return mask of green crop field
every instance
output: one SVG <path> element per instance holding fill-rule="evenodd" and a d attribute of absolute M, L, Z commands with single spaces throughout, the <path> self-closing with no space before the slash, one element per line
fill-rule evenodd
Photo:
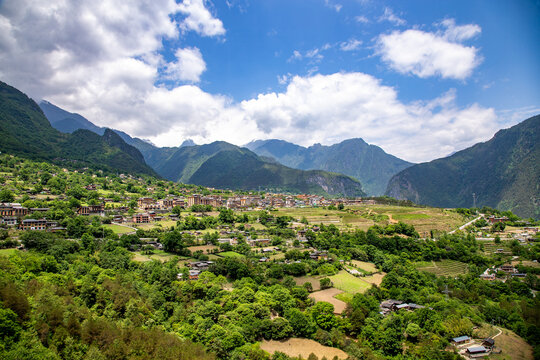
<path fill-rule="evenodd" d="M 354 294 L 349 293 L 345 292 L 338 294 L 334 297 L 337 299 L 347 303 L 351 303 L 353 299 L 354 295 Z"/>
<path fill-rule="evenodd" d="M 103 226 L 110 229 L 116 234 L 120 235 L 128 233 L 130 233 L 136 231 L 128 227 L 115 224 L 104 224 Z"/>
<path fill-rule="evenodd" d="M 372 286 L 370 284 L 354 276 L 343 270 L 337 274 L 329 277 L 333 283 L 334 287 L 345 292 L 353 294 L 358 292 L 363 293 Z"/>
<path fill-rule="evenodd" d="M 218 255 L 223 257 L 238 258 L 243 258 L 246 256 L 241 254 L 240 254 L 233 251 L 226 251 L 228 252 L 224 252 L 218 253 Z"/>
<path fill-rule="evenodd" d="M 416 268 L 421 271 L 430 272 L 438 276 L 455 276 L 467 273 L 468 269 L 466 264 L 458 261 L 450 260 L 441 260 L 443 261 L 431 262 L 420 262 L 416 263 Z"/>
<path fill-rule="evenodd" d="M 134 256 L 133 260 L 136 261 L 142 262 L 152 260 L 158 260 L 162 262 L 164 262 L 170 260 L 175 257 L 176 257 L 182 260 L 189 259 L 189 258 L 179 256 L 174 254 L 168 253 L 162 250 L 153 250 L 153 253 L 148 255 L 141 252 L 134 252 Z"/>

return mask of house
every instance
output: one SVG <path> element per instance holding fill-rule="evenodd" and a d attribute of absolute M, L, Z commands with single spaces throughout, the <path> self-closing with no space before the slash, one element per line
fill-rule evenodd
<path fill-rule="evenodd" d="M 247 242 L 249 245 L 254 246 L 263 246 L 268 245 L 272 242 L 271 241 L 270 239 L 248 239 Z"/>
<path fill-rule="evenodd" d="M 45 219 L 41 219 L 35 220 L 37 219 L 26 219 L 21 222 L 20 227 L 21 230 L 35 230 L 39 231 L 48 229 L 47 228 L 47 220 Z"/>
<path fill-rule="evenodd" d="M 479 279 L 490 281 L 496 280 L 496 278 L 495 274 L 490 274 L 484 273 L 479 276 L 481 278 Z"/>
<path fill-rule="evenodd" d="M 136 223 L 150 223 L 150 217 L 148 213 L 138 213 L 133 216 L 133 222 Z"/>
<path fill-rule="evenodd" d="M 464 344 L 470 341 L 472 339 L 468 336 L 461 336 L 459 337 L 453 338 L 452 341 L 453 344 L 458 345 Z"/>
<path fill-rule="evenodd" d="M 419 309 L 425 308 L 424 306 L 413 303 L 402 303 L 404 304 L 399 304 L 395 306 L 395 310 L 409 310 L 411 311 Z"/>
<path fill-rule="evenodd" d="M 483 340 L 482 346 L 483 346 L 488 349 L 492 350 L 495 344 L 495 340 L 491 338 L 487 338 Z"/>
<path fill-rule="evenodd" d="M 86 186 L 85 185 L 85 189 L 90 191 L 94 191 L 97 190 L 97 186 L 94 184 L 90 184 Z"/>
<path fill-rule="evenodd" d="M 501 222 L 505 222 L 509 220 L 508 219 L 506 216 L 501 217 L 489 216 L 488 219 L 489 223 L 493 224 Z"/>
<path fill-rule="evenodd" d="M 266 257 L 263 257 L 259 259 L 259 262 L 268 262 L 270 259 Z"/>
<path fill-rule="evenodd" d="M 77 214 L 87 216 L 91 215 L 95 215 L 104 216 L 105 214 L 104 208 L 103 204 L 99 205 L 96 205 L 82 206 L 77 210 Z"/>
<path fill-rule="evenodd" d="M 142 197 L 137 200 L 138 208 L 142 210 L 144 210 L 153 209 L 158 207 L 158 205 L 153 198 L 149 197 Z"/>
<path fill-rule="evenodd" d="M 221 238 L 217 239 L 217 241 L 219 244 L 228 244 L 233 245 L 237 243 L 238 242 L 234 239 L 230 238 Z"/>
<path fill-rule="evenodd" d="M 113 215 L 112 221 L 116 223 L 120 223 L 120 224 L 124 222 L 124 220 L 123 216 L 119 215 L 115 215 L 114 217 Z"/>
<path fill-rule="evenodd" d="M 483 346 L 475 346 L 467 348 L 466 352 L 470 358 L 482 357 L 486 355 L 489 355 L 490 352 L 491 351 Z"/>
<path fill-rule="evenodd" d="M 3 224 L 11 226 L 13 226 L 17 225 L 17 217 L 2 217 L 4 218 L 0 218 L 0 223 Z"/>
<path fill-rule="evenodd" d="M 502 265 L 499 267 L 499 271 L 502 271 L 508 273 L 513 273 L 517 272 L 514 266 L 513 266 L 509 264 L 504 264 L 506 265 Z"/>
<path fill-rule="evenodd" d="M 189 267 L 194 270 L 204 271 L 209 269 L 209 267 L 215 262 L 211 261 L 200 261 L 196 262 L 192 262 L 186 265 Z"/>
<path fill-rule="evenodd" d="M 311 259 L 316 260 L 329 260 L 329 256 L 327 252 L 315 251 L 309 254 L 309 255 Z"/>
<path fill-rule="evenodd" d="M 199 276 L 201 272 L 202 271 L 196 270 L 189 270 L 189 279 L 192 280 L 198 280 Z"/>
<path fill-rule="evenodd" d="M 390 299 L 388 300 L 386 300 L 380 303 L 381 314 L 385 315 L 390 312 L 396 310 L 396 306 L 402 304 L 403 304 L 403 302 L 398 300 Z"/>
<path fill-rule="evenodd" d="M 21 204 L 17 203 L 0 203 L 0 217 L 8 216 L 11 217 L 22 217 L 28 214 L 29 212 L 28 208 L 22 206 Z"/>

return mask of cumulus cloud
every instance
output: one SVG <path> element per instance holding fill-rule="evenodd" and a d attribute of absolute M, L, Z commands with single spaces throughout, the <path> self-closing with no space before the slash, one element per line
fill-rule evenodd
<path fill-rule="evenodd" d="M 184 30 L 192 30 L 204 36 L 213 36 L 224 35 L 226 31 L 221 20 L 214 17 L 207 8 L 202 0 L 184 0 L 179 6 L 179 11 L 188 16 L 186 18 L 181 24 L 181 28 Z"/>
<path fill-rule="evenodd" d="M 367 141 L 383 147 L 386 151 L 411 161 L 423 161 L 433 159 L 489 138 L 496 129 L 496 117 L 493 109 L 487 109 L 475 104 L 460 110 L 455 103 L 456 91 L 451 91 L 431 101 L 405 104 L 398 100 L 397 93 L 392 87 L 382 85 L 378 79 L 364 73 L 337 73 L 330 75 L 317 75 L 310 77 L 294 77 L 290 82 L 285 92 L 262 94 L 256 98 L 239 104 L 248 123 L 254 122 L 264 138 L 278 138 L 306 145 L 318 142 L 325 144 L 330 144 L 353 137 L 362 137 Z"/>
<path fill-rule="evenodd" d="M 142 138 L 148 138 L 160 146 L 178 146 L 185 138 L 193 138 L 198 144 L 222 139 L 240 145 L 257 138 L 280 138 L 304 145 L 310 145 L 315 142 L 329 144 L 353 137 L 361 137 L 393 154 L 412 161 L 430 160 L 489 138 L 497 128 L 494 111 L 475 104 L 460 108 L 456 103 L 456 92 L 449 92 L 429 101 L 404 103 L 399 100 L 396 90 L 370 75 L 356 72 L 324 75 L 293 76 L 289 74 L 278 79 L 287 88 L 281 92 L 268 92 L 239 103 L 225 96 L 207 93 L 194 84 L 167 87 L 156 85 L 163 73 L 178 80 L 197 82 L 206 66 L 198 49 L 186 47 L 177 50 L 175 61 L 168 65 L 159 53 L 164 38 L 177 38 L 184 19 L 174 20 L 185 9 L 186 3 L 178 4 L 173 0 L 132 1 L 127 5 L 111 0 L 50 1 L 36 4 L 31 0 L 5 0 L 0 6 L 0 78 L 39 100 L 44 98 L 67 110 L 80 113 L 98 125 L 112 127 Z M 314 60 L 326 45 L 315 51 L 297 54 L 302 57 L 311 55 Z M 453 32 L 454 38 L 465 37 L 470 31 Z"/>
<path fill-rule="evenodd" d="M 482 60 L 475 46 L 464 46 L 461 42 L 477 35 L 481 30 L 479 26 L 474 24 L 461 26 L 456 26 L 454 20 L 444 20 L 441 25 L 445 27 L 444 31 L 430 32 L 414 29 L 403 31 L 397 31 L 379 36 L 377 43 L 377 52 L 392 69 L 404 74 L 409 73 L 424 78 L 432 76 L 440 76 L 444 78 L 464 79 L 470 76 L 473 70 Z"/>
<path fill-rule="evenodd" d="M 192 48 L 178 49 L 175 54 L 177 61 L 173 63 L 168 64 L 166 70 L 167 76 L 169 79 L 181 81 L 190 81 L 196 83 L 200 81 L 200 76 L 206 69 L 206 65 L 198 48 Z"/>

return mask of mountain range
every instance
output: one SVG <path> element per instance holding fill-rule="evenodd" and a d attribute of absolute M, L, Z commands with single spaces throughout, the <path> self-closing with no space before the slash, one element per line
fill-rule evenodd
<path fill-rule="evenodd" d="M 412 166 L 393 176 L 388 185 L 386 195 L 401 199 L 407 199 L 422 204 L 443 207 L 470 207 L 474 206 L 473 192 L 478 206 L 488 206 L 504 210 L 510 210 L 519 216 L 540 218 L 540 114 L 526 120 L 508 129 L 498 131 L 491 140 L 478 144 L 447 157 Z"/>
<path fill-rule="evenodd" d="M 0 151 L 36 159 L 67 163 L 80 167 L 87 166 L 115 172 L 156 175 L 155 171 L 146 164 L 142 155 L 136 148 L 124 142 L 120 136 L 111 130 L 104 130 L 101 136 L 91 131 L 84 129 L 79 129 L 69 134 L 63 133 L 52 127 L 40 108 L 34 101 L 18 90 L 0 81 L 0 135 L 2 139 L 0 143 Z"/>
<path fill-rule="evenodd" d="M 388 177 L 385 195 L 426 205 L 442 207 L 473 207 L 473 192 L 478 206 L 488 206 L 511 211 L 521 216 L 540 218 L 540 114 L 508 129 L 501 130 L 490 140 L 455 153 L 447 157 L 416 165 L 403 161 L 360 139 L 352 139 L 330 146 L 314 145 L 307 148 L 280 140 L 259 140 L 240 147 L 225 142 L 197 145 L 188 140 L 178 147 L 159 148 L 147 141 L 132 137 L 123 132 L 97 126 L 78 114 L 70 113 L 47 102 L 38 105 L 23 93 L 0 81 L 0 151 L 32 158 L 131 173 L 158 175 L 170 180 L 222 188 L 300 192 L 327 195 L 364 196 L 362 181 L 370 194 L 379 195 Z"/>
<path fill-rule="evenodd" d="M 342 173 L 354 177 L 362 183 L 364 191 L 369 195 L 376 196 L 384 194 L 388 182 L 392 176 L 413 164 L 386 153 L 380 147 L 368 144 L 361 138 L 354 138 L 329 146 L 325 146 L 318 144 L 313 145 L 307 148 L 281 140 L 257 140 L 244 145 L 258 155 L 272 158 L 280 163 L 290 167 L 306 170 L 316 169 Z"/>
<path fill-rule="evenodd" d="M 306 171 L 291 168 L 257 155 L 248 149 L 239 147 L 225 142 L 216 142 L 200 146 L 189 140 L 184 141 L 181 146 L 159 148 L 147 141 L 132 137 L 125 133 L 117 130 L 110 130 L 95 125 L 80 115 L 68 112 L 46 101 L 41 101 L 40 106 L 54 128 L 67 133 L 81 131 L 76 129 L 83 129 L 100 134 L 114 132 L 126 143 L 138 149 L 143 156 L 146 163 L 150 166 L 161 176 L 169 180 L 214 187 L 250 190 L 265 190 L 308 193 L 324 195 L 365 196 L 361 183 L 357 180 L 345 175 L 318 170 Z"/>

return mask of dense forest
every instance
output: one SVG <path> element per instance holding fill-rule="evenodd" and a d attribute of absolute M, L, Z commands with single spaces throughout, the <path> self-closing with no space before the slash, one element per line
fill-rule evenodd
<path fill-rule="evenodd" d="M 522 246 L 516 241 L 508 241 L 510 254 L 486 255 L 472 233 L 466 231 L 421 238 L 414 227 L 405 223 L 372 226 L 366 231 L 320 224 L 305 233 L 305 244 L 299 245 L 295 233 L 289 226 L 294 219 L 265 210 L 243 213 L 218 208 L 214 215 L 197 215 L 185 209 L 174 209 L 181 217 L 169 228 L 138 229 L 135 233 L 119 235 L 107 227 L 108 217 L 76 217 L 76 210 L 80 205 L 97 202 L 96 193 L 83 188 L 89 182 L 101 184 L 134 208 L 136 198 L 154 188 L 157 197 L 182 191 L 183 186 L 152 178 L 122 178 L 101 172 L 64 172 L 56 166 L 0 155 L 0 182 L 6 184 L 0 194 L 2 203 L 16 200 L 29 207 L 48 209 L 38 216 L 57 221 L 65 230 L 60 232 L 24 231 L 0 228 L 1 246 L 6 248 L 21 243 L 25 249 L 0 254 L 0 357 L 4 359 L 291 359 L 283 353 L 270 354 L 260 348 L 261 341 L 304 338 L 345 351 L 351 359 L 461 359 L 449 345 L 452 338 L 465 335 L 473 336 L 475 329 L 487 323 L 511 330 L 535 347 L 534 358 L 540 358 L 540 302 L 534 295 L 540 286 L 534 269 L 523 268 L 528 277 L 487 282 L 479 278 L 486 268 L 503 264 L 510 255 L 531 261 L 540 259 L 538 238 L 529 246 Z M 322 287 L 332 286 L 329 278 L 352 260 L 367 261 L 386 274 L 381 283 L 351 297 L 342 313 L 336 314 L 332 303 L 314 300 L 309 296 L 315 285 Z M 205 243 L 218 245 L 221 251 L 233 251 L 242 256 L 218 258 L 194 280 L 186 280 L 190 270 L 178 260 L 187 257 L 208 261 L 208 254 L 190 252 L 188 247 L 200 242 L 189 230 L 207 229 L 202 238 Z M 258 232 L 248 227 L 263 224 L 272 243 L 285 249 L 284 259 L 262 262 L 260 250 L 246 244 L 247 235 L 255 237 Z M 418 270 L 414 263 L 442 259 L 454 260 L 467 264 L 468 272 L 457 276 L 439 276 Z M 147 249 L 146 239 L 156 239 L 172 257 L 164 261 L 135 261 L 133 248 Z M 382 315 L 380 305 L 387 298 L 422 305 L 414 311 L 396 311 Z M 244 229 L 236 244 L 219 244 L 217 228 L 221 227 Z M 294 279 L 306 275 L 320 275 L 320 284 L 306 283 L 298 286 Z M 31 198 L 27 192 L 39 193 L 44 187 L 60 195 L 56 198 Z M 327 259 L 312 259 L 309 248 L 329 254 Z M 472 218 L 477 210 L 457 209 Z M 520 221 L 512 213 L 506 213 L 511 221 Z M 200 207 L 192 210 L 202 213 L 210 209 Z M 495 209 L 481 210 L 501 216 Z M 318 359 L 317 353 L 307 359 Z"/>

